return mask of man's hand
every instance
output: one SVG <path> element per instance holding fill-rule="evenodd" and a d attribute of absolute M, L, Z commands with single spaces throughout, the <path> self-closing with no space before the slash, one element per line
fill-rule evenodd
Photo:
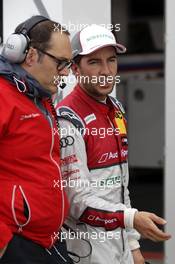
<path fill-rule="evenodd" d="M 133 256 L 134 264 L 144 264 L 145 262 L 145 261 L 141 253 L 140 249 L 135 249 L 137 250 L 133 250 L 131 251 Z"/>
<path fill-rule="evenodd" d="M 3 256 L 7 248 L 7 246 L 3 247 L 5 248 L 0 249 L 0 258 Z"/>
<path fill-rule="evenodd" d="M 167 233 L 164 232 L 156 226 L 156 224 L 161 225 L 165 225 L 166 223 L 166 221 L 162 218 L 161 218 L 156 215 L 152 213 L 144 212 L 136 212 L 134 218 L 134 227 L 143 237 L 151 240 L 155 242 L 168 240 L 169 239 L 171 238 L 171 235 Z"/>

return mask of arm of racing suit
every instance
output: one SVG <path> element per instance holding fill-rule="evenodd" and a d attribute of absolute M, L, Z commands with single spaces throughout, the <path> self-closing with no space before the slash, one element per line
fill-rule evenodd
<path fill-rule="evenodd" d="M 9 118 L 7 108 L 7 104 L 5 100 L 5 99 L 8 100 L 8 99 L 2 97 L 2 96 L 1 92 L 0 95 L 2 100 L 0 102 L 0 114 L 1 112 L 0 119 L 0 141 L 1 141 L 6 130 L 7 126 L 7 120 L 9 120 Z M 0 249 L 2 249 L 6 246 L 13 236 L 11 231 L 9 227 L 0 219 Z M 0 188 L 3 188 L 3 183 L 0 175 L 1 186 Z M 1 145 L 0 148 L 1 150 Z M 0 191 L 1 193 L 1 189 Z"/>
<path fill-rule="evenodd" d="M 126 228 L 127 233 L 128 237 L 129 245 L 131 250 L 134 250 L 140 248 L 139 242 L 138 241 L 140 238 L 140 234 L 133 228 Z M 129 196 L 129 192 L 128 187 L 126 191 L 125 194 L 125 205 L 128 207 L 126 208 L 131 208 L 130 198 Z M 128 182 L 127 185 L 128 186 Z"/>
<path fill-rule="evenodd" d="M 103 227 L 107 230 L 113 230 L 118 227 L 127 228 L 133 228 L 133 223 L 134 215 L 137 210 L 133 208 L 127 208 L 127 206 L 121 203 L 115 204 L 101 198 L 97 196 L 94 190 L 91 186 L 90 181 L 91 176 L 87 166 L 87 160 L 85 144 L 82 136 L 79 132 L 74 126 L 71 122 L 61 118 L 59 121 L 61 129 L 61 137 L 66 144 L 65 139 L 72 139 L 70 144 L 61 147 L 62 171 L 63 179 L 67 179 L 66 189 L 67 193 L 71 206 L 70 211 L 70 215 L 74 218 L 93 226 Z M 139 244 L 136 245 L 136 240 L 133 249 L 139 248 Z M 70 131 L 76 131 L 76 133 L 70 133 Z M 129 197 L 128 200 L 129 203 Z"/>

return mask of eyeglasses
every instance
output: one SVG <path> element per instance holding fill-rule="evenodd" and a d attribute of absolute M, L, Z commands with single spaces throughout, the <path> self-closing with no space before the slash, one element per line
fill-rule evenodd
<path fill-rule="evenodd" d="M 53 55 L 41 49 L 37 48 L 36 49 L 38 50 L 42 53 L 52 58 L 57 64 L 57 69 L 58 71 L 62 71 L 65 67 L 68 69 L 72 66 L 73 62 L 73 60 L 61 59 L 57 58 Z"/>

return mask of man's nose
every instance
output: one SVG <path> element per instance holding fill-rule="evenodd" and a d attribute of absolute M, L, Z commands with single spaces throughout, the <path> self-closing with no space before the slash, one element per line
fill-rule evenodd
<path fill-rule="evenodd" d="M 111 72 L 110 68 L 107 62 L 103 62 L 101 66 L 100 73 L 100 74 L 105 75 L 109 75 Z"/>

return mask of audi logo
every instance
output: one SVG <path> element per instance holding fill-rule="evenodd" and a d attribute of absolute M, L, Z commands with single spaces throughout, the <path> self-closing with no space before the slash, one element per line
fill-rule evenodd
<path fill-rule="evenodd" d="M 65 147 L 69 146 L 73 145 L 74 141 L 74 138 L 71 136 L 66 136 L 68 137 L 61 138 L 60 141 L 60 147 L 63 148 L 67 148 Z"/>

